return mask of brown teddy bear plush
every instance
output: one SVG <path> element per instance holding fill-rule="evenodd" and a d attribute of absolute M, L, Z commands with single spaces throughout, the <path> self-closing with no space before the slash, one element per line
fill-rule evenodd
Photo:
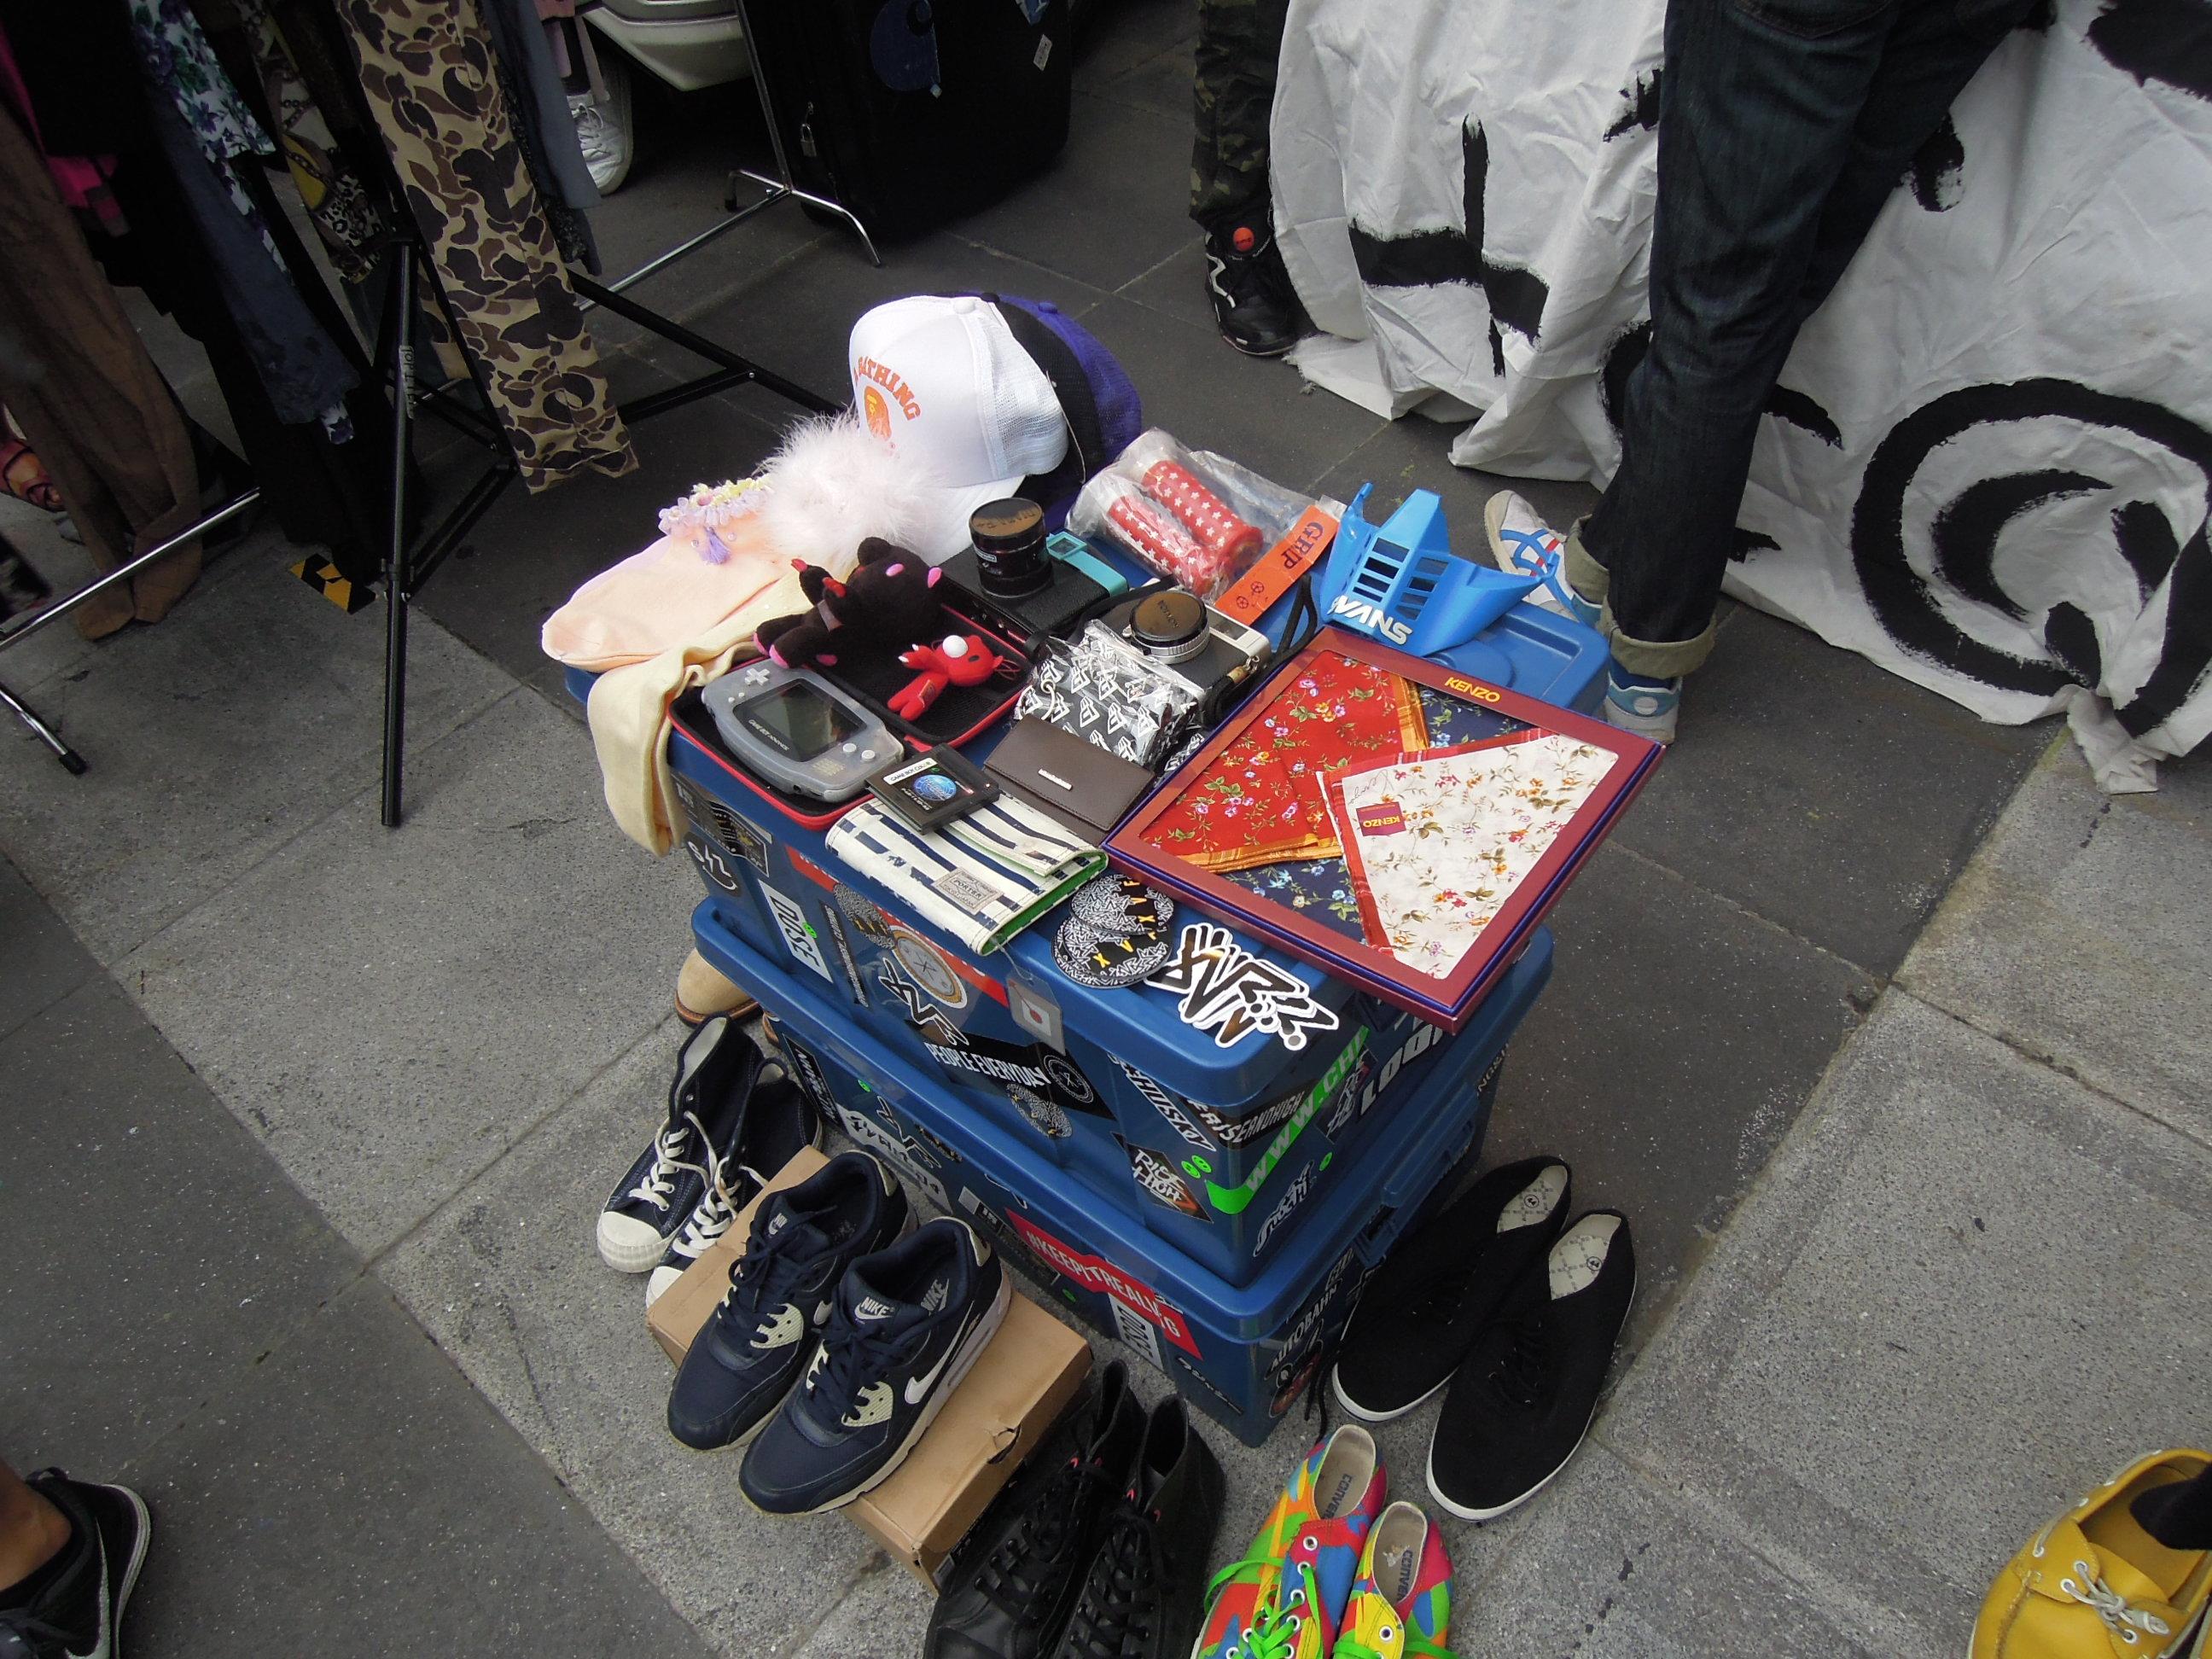
<path fill-rule="evenodd" d="M 941 608 L 933 590 L 942 574 L 915 554 L 876 537 L 860 543 L 856 566 L 842 583 L 822 568 L 795 561 L 811 611 L 771 619 L 758 627 L 755 645 L 780 665 L 787 667 L 836 666 L 841 654 L 876 653 L 890 657 L 941 630 Z"/>

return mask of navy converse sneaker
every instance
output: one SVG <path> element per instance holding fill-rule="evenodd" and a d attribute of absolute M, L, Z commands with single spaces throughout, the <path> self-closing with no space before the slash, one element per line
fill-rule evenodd
<path fill-rule="evenodd" d="M 854 1263 L 840 1286 L 823 1339 L 800 1382 L 750 1446 L 740 1471 L 740 1490 L 756 1510 L 769 1514 L 805 1514 L 836 1508 L 880 1484 L 902 1462 L 1004 1322 L 1012 1292 L 1001 1264 L 985 1242 L 963 1221 L 940 1217 L 899 1243 Z"/>
<path fill-rule="evenodd" d="M 854 1261 L 893 1244 L 912 1224 L 912 1211 L 903 1192 L 880 1164 L 864 1152 L 841 1153 L 804 1182 L 769 1195 L 755 1212 L 744 1254 L 731 1268 L 729 1290 L 694 1340 L 672 1384 L 666 1414 L 671 1433 L 696 1449 L 712 1450 L 745 1444 L 773 1415 L 813 1354 L 839 1285 Z"/>
<path fill-rule="evenodd" d="M 709 1137 L 701 1160 L 705 1185 L 697 1203 L 652 1273 L 646 1294 L 648 1307 L 676 1281 L 686 1269 L 726 1234 L 738 1213 L 802 1147 L 818 1144 L 822 1125 L 814 1107 L 777 1061 L 763 1060 L 751 1069 L 751 1085 L 743 1090 L 733 1081 L 734 1109 L 726 1116 L 727 1138 Z"/>
<path fill-rule="evenodd" d="M 707 1170 L 713 1149 L 730 1147 L 744 1106 L 764 1060 L 746 1031 L 728 1018 L 709 1019 L 688 1036 L 678 1054 L 665 1121 L 652 1143 L 634 1162 L 604 1206 L 597 1224 L 597 1247 L 605 1264 L 621 1272 L 643 1274 L 662 1261 L 672 1241 L 696 1210 L 708 1184 Z"/>

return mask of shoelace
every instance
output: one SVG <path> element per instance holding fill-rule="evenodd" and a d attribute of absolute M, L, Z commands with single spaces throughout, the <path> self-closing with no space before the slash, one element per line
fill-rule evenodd
<path fill-rule="evenodd" d="M 741 1164 L 733 1167 L 742 1180 L 734 1188 L 726 1177 L 727 1166 L 718 1163 L 712 1170 L 706 1191 L 679 1235 L 675 1247 L 679 1253 L 696 1259 L 726 1232 L 744 1203 L 765 1183 L 757 1171 Z"/>
<path fill-rule="evenodd" d="M 820 1370 L 808 1381 L 810 1389 L 818 1389 L 826 1398 L 846 1407 L 841 1419 L 848 1428 L 863 1389 L 880 1383 L 911 1346 L 911 1333 L 895 1335 L 875 1333 L 863 1324 L 833 1317 L 824 1333 Z"/>
<path fill-rule="evenodd" d="M 1151 1635 L 1147 1615 L 1152 1603 L 1152 1590 L 1159 1577 L 1158 1541 L 1152 1517 L 1126 1505 L 1114 1516 L 1067 1634 L 1070 1644 L 1083 1659 L 1120 1659 L 1132 1638 L 1141 1652 Z"/>
<path fill-rule="evenodd" d="M 1271 1556 L 1255 1556 L 1233 1563 L 1215 1576 L 1208 1586 L 1208 1600 L 1246 1571 L 1259 1573 L 1271 1569 L 1296 1573 L 1297 1582 L 1286 1602 L 1266 1598 L 1255 1610 L 1255 1623 L 1243 1631 L 1237 1644 L 1226 1650 L 1222 1659 L 1291 1659 L 1299 1633 L 1309 1616 L 1316 1616 L 1322 1603 L 1311 1565 L 1300 1562 L 1294 1570 Z"/>
<path fill-rule="evenodd" d="M 706 1169 L 684 1156 L 695 1133 L 702 1146 L 707 1143 L 703 1129 L 696 1116 L 687 1112 L 682 1123 L 665 1127 L 655 1138 L 653 1163 L 624 1197 L 651 1204 L 665 1212 L 671 1206 L 678 1172 L 687 1170 L 706 1176 Z"/>
<path fill-rule="evenodd" d="M 2143 1634 L 2161 1637 L 2171 1635 L 2171 1627 L 2165 1620 L 2132 1606 L 2099 1577 L 2087 1561 L 2078 1560 L 2074 1563 L 2075 1572 L 2081 1577 L 2062 1578 L 2059 1587 L 2063 1592 L 2094 1611 L 2106 1628 L 2131 1646 L 2140 1642 Z"/>
<path fill-rule="evenodd" d="M 773 1311 L 790 1304 L 793 1292 L 813 1262 L 788 1251 L 776 1249 L 771 1240 L 747 1249 L 729 1268 L 729 1290 L 725 1293 L 724 1304 L 738 1324 L 752 1323 L 756 1346 L 764 1345 L 770 1335 Z"/>
<path fill-rule="evenodd" d="M 1510 1340 L 1490 1369 L 1486 1380 L 1493 1395 L 1503 1402 L 1526 1409 L 1539 1406 L 1550 1386 L 1550 1331 L 1546 1310 L 1539 1305 L 1501 1324 L 1500 1328 Z"/>
<path fill-rule="evenodd" d="M 1049 1583 L 1040 1569 L 1060 1557 L 1084 1486 L 1108 1479 L 1103 1464 L 1078 1455 L 1069 1457 L 1039 1490 L 1034 1502 L 978 1571 L 978 1583 L 1010 1611 L 1024 1612 Z"/>

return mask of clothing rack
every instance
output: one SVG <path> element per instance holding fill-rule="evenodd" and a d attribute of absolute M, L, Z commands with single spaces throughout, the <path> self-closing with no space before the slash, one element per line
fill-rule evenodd
<path fill-rule="evenodd" d="M 453 397 L 450 387 L 417 388 L 411 333 L 422 277 L 456 339 L 461 336 L 420 227 L 404 211 L 380 252 L 387 288 L 372 371 L 392 392 L 391 461 L 382 582 L 386 605 L 380 817 L 386 828 L 400 823 L 404 802 L 405 698 L 410 611 L 423 586 L 520 471 L 498 424 Z M 623 291 L 708 244 L 787 195 L 848 219 L 877 265 L 882 262 L 860 220 L 839 204 L 799 190 L 793 183 L 765 88 L 760 89 L 781 181 L 744 172 L 772 193 L 708 229 L 608 284 L 568 269 L 568 283 L 586 308 L 602 307 L 714 365 L 705 375 L 617 406 L 624 422 L 641 421 L 738 386 L 756 383 L 811 413 L 833 413 L 839 405 L 628 297 Z M 411 548 L 406 533 L 413 428 L 418 410 L 436 416 L 489 453 L 487 467 L 432 531 Z M 175 550 L 247 511 L 260 496 L 251 488 L 177 534 L 0 630 L 0 652 L 39 631 Z M 23 723 L 72 775 L 82 775 L 88 763 L 27 702 L 0 683 L 0 704 Z M 379 154 L 387 202 L 404 204 L 407 196 L 389 157 Z M 492 404 L 477 366 L 471 358 L 469 370 L 486 409 Z"/>

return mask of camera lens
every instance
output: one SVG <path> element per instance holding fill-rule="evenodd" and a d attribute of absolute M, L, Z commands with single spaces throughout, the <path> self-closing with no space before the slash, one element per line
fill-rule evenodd
<path fill-rule="evenodd" d="M 1042 507 L 1028 499 L 1014 497 L 988 502 L 971 514 L 969 522 L 971 542 L 976 554 L 981 585 L 988 595 L 1005 599 L 1032 594 L 1047 586 L 1052 575 L 1046 550 L 1047 537 Z"/>
<path fill-rule="evenodd" d="M 1188 592 L 1168 591 L 1148 596 L 1139 604 L 1130 617 L 1130 631 L 1139 647 L 1157 659 L 1170 665 L 1188 661 L 1201 653 L 1210 639 L 1206 606 Z"/>

